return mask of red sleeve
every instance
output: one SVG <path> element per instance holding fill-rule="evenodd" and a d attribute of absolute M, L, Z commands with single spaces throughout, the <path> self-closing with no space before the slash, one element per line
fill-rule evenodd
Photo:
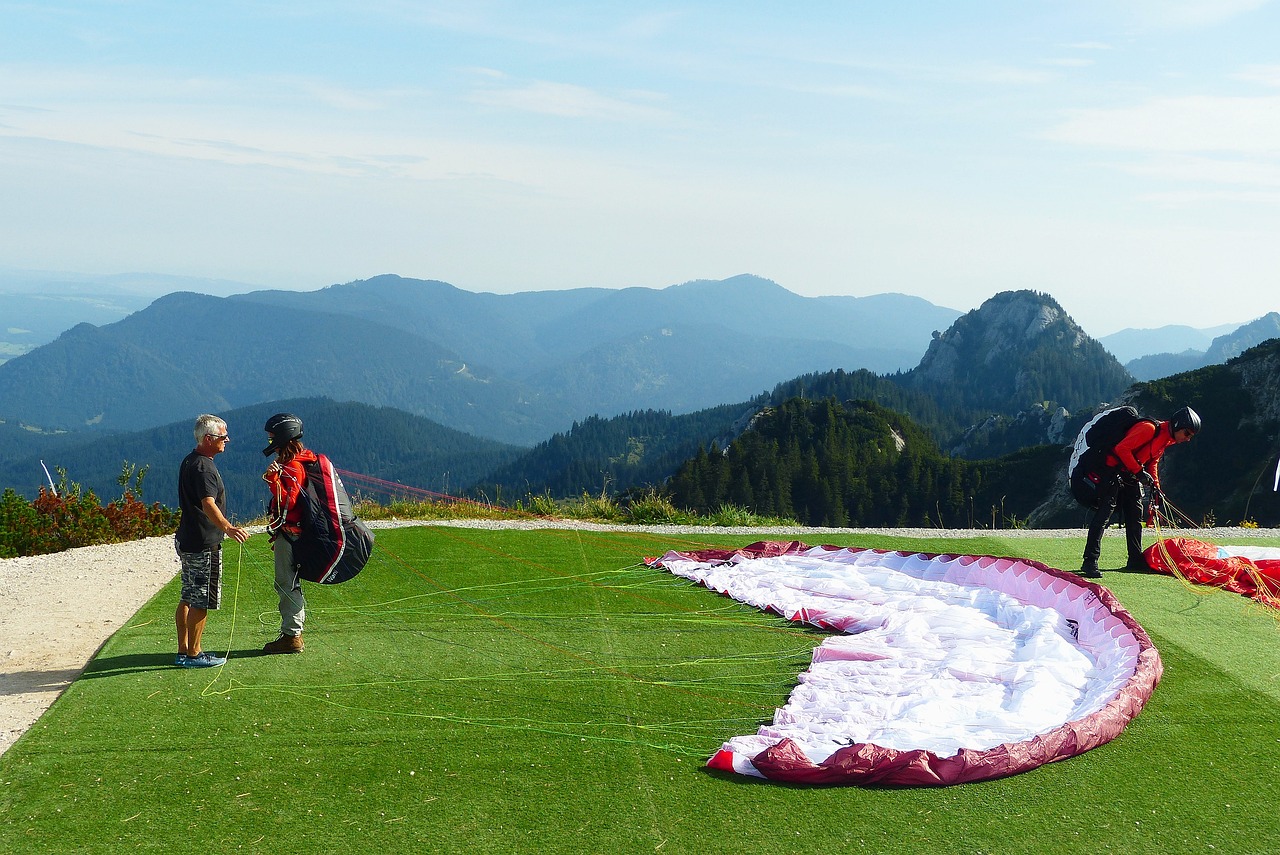
<path fill-rule="evenodd" d="M 1143 463 L 1135 457 L 1135 452 L 1145 446 L 1150 444 L 1158 427 L 1150 422 L 1140 421 L 1130 429 L 1123 439 L 1116 445 L 1113 454 L 1124 468 L 1130 473 L 1136 475 L 1143 467 Z"/>
<path fill-rule="evenodd" d="M 283 511 L 287 512 L 293 509 L 303 485 L 305 477 L 305 472 L 300 462 L 295 459 L 283 465 L 280 471 L 271 470 L 263 476 L 269 485 L 272 497 L 272 508 L 277 513 Z"/>

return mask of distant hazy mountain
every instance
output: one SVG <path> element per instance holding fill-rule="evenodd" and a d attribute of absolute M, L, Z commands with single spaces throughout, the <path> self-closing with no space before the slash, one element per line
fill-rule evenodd
<path fill-rule="evenodd" d="M 1191 349 L 1178 353 L 1158 353 L 1140 357 L 1126 362 L 1126 368 L 1136 379 L 1146 381 L 1194 370 L 1209 364 L 1204 350 Z"/>
<path fill-rule="evenodd" d="M 1123 365 L 1135 359 L 1154 354 L 1168 354 L 1194 350 L 1202 352 L 1207 350 L 1215 337 L 1232 332 L 1240 326 L 1239 324 L 1227 324 L 1200 329 L 1184 325 L 1170 325 L 1157 328 L 1137 329 L 1126 329 L 1097 339 Z"/>
<path fill-rule="evenodd" d="M 73 326 L 83 322 L 99 325 L 113 323 L 144 307 L 150 300 L 139 298 L 128 299 L 121 297 L 109 299 L 88 295 L 64 294 L 0 294 L 0 363 L 28 352 L 38 346 L 54 340 L 58 335 Z"/>
<path fill-rule="evenodd" d="M 491 478 L 509 494 L 547 489 L 562 497 L 597 492 L 605 481 L 614 489 L 658 483 L 676 471 L 671 454 L 714 444 L 723 451 L 755 423 L 758 413 L 780 411 L 793 399 L 871 402 L 903 415 L 931 435 L 933 444 L 947 444 L 950 454 L 976 459 L 1064 441 L 1066 406 L 1089 411 L 1100 402 L 1120 395 L 1133 381 L 1113 357 L 1081 331 L 1050 296 L 1030 291 L 1000 293 L 940 332 L 919 365 L 910 372 L 878 375 L 868 371 L 831 371 L 798 376 L 742 403 L 679 417 L 666 413 L 629 413 L 604 420 L 590 420 L 532 449 Z M 1025 516 L 1041 497 L 1024 492 L 1020 513 Z M 777 486 L 756 483 L 753 490 L 777 490 Z M 839 468 L 842 458 L 817 464 Z M 771 455 L 789 449 L 784 442 Z"/>
<path fill-rule="evenodd" d="M 324 395 L 382 406 L 393 405 L 477 435 L 517 433 L 531 422 L 538 436 L 550 434 L 551 415 L 525 403 L 523 389 L 469 366 L 436 344 L 406 332 L 358 319 L 298 309 L 272 313 L 250 303 L 180 292 L 162 298 L 120 322 L 99 328 L 82 323 L 51 343 L 0 366 L 0 407 L 5 417 L 42 425 L 133 431 L 191 415 L 302 395 Z"/>
<path fill-rule="evenodd" d="M 1214 364 L 1221 364 L 1255 346 L 1280 335 L 1280 313 L 1272 312 L 1243 325 L 1227 327 L 1223 332 L 1212 339 L 1204 349 L 1189 348 L 1178 352 L 1155 352 L 1129 361 L 1125 366 L 1135 378 L 1142 380 L 1152 380 Z"/>
<path fill-rule="evenodd" d="M 1056 527 L 1082 524 L 1084 514 L 1059 487 L 1065 437 L 1102 400 L 1132 399 L 1142 411 L 1161 419 L 1186 402 L 1199 410 L 1207 425 L 1195 442 L 1171 451 L 1161 469 L 1171 499 L 1196 519 L 1216 512 L 1221 523 L 1248 517 L 1273 525 L 1280 501 L 1258 475 L 1272 472 L 1280 416 L 1276 340 L 1228 361 L 1151 384 L 1135 384 L 1115 393 L 1117 362 L 1077 328 L 1049 296 L 1023 290 L 999 294 L 942 331 L 914 371 L 898 374 L 834 371 L 797 377 L 777 386 L 772 393 L 683 415 L 651 410 L 587 418 L 527 450 L 474 438 L 396 409 L 314 399 L 276 401 L 220 411 L 229 421 L 233 443 L 219 461 L 233 496 L 233 511 L 242 519 L 261 513 L 262 423 L 271 412 L 289 409 L 305 417 L 307 443 L 332 455 L 342 468 L 456 496 L 478 482 L 488 495 L 509 501 L 546 491 L 561 497 L 660 483 L 715 441 L 722 449 L 758 424 L 757 414 L 786 411 L 786 401 L 834 399 L 849 412 L 869 411 L 865 401 L 912 415 L 910 420 L 937 439 L 955 432 L 954 412 L 986 412 L 981 445 L 1021 449 L 1016 453 L 978 464 L 953 457 L 946 465 L 918 453 L 925 444 L 903 425 L 905 458 L 922 464 L 887 466 L 885 478 L 859 485 L 858 502 L 841 499 L 851 525 L 866 524 L 888 508 L 901 516 L 901 498 L 919 488 L 918 512 L 968 524 L 1031 519 L 1033 525 Z M 172 469 L 191 444 L 190 415 L 179 421 L 121 436 L 44 436 L 38 453 L 7 455 L 4 443 L 32 434 L 9 422 L 0 422 L 0 483 L 31 492 L 43 482 L 40 458 L 109 499 L 118 494 L 115 478 L 123 461 L 151 466 L 145 496 L 172 504 Z M 968 472 L 982 476 L 961 492 L 962 514 L 953 495 L 933 495 L 929 471 L 943 480 Z M 1079 397 L 1082 389 L 1101 389 L 1100 398 L 1078 408 L 1064 427 L 1062 410 L 1047 404 Z M 214 298 L 172 294 L 161 306 L 180 311 Z M 741 497 L 774 487 L 747 478 L 730 482 Z M 840 462 L 818 456 L 802 477 L 813 479 Z M 249 323 L 237 313 L 231 322 Z"/>
<path fill-rule="evenodd" d="M 902 370 L 916 363 L 934 331 L 951 323 L 959 313 L 907 295 L 887 294 L 864 297 L 803 297 L 763 278 L 743 274 L 724 280 L 699 280 L 666 288 L 584 289 L 496 294 L 467 292 L 446 283 L 386 275 L 311 292 L 263 291 L 239 295 L 234 299 L 356 316 L 414 333 L 507 376 L 522 380 L 560 368 L 590 352 L 633 343 L 643 336 L 661 336 L 670 327 L 705 327 L 705 350 L 766 351 L 783 340 L 818 344 L 820 353 L 837 346 L 856 363 L 834 367 L 863 367 L 878 371 Z"/>
<path fill-rule="evenodd" d="M 1271 312 L 1221 336 L 1216 337 L 1205 352 L 1210 364 L 1223 363 L 1266 341 L 1280 336 L 1280 312 Z"/>
<path fill-rule="evenodd" d="M 107 301 L 142 299 L 146 302 L 175 291 L 191 291 L 222 296 L 253 290 L 255 286 L 248 283 L 229 280 L 155 273 L 91 274 L 70 272 L 20 269 L 0 266 L 0 294 L 80 295 Z M 67 324 L 64 329 L 75 324 Z"/>
<path fill-rule="evenodd" d="M 227 294 L 248 290 L 251 286 L 219 280 L 150 274 L 123 274 L 106 276 L 0 268 L 0 363 L 54 340 L 63 332 L 81 323 L 99 326 L 115 322 L 144 307 L 157 297 L 176 291 L 196 291 L 209 294 Z"/>
<path fill-rule="evenodd" d="M 586 289 L 506 295 L 476 294 L 442 283 L 383 276 L 311 292 L 260 291 L 223 298 L 187 293 L 171 293 L 121 321 L 99 327 L 81 323 L 55 340 L 0 366 L 0 419 L 79 430 L 137 430 L 197 414 L 301 395 L 317 395 L 399 408 L 475 435 L 529 446 L 581 418 L 647 408 L 687 412 L 749 397 L 797 374 L 841 367 L 894 371 L 916 363 L 932 331 L 948 324 L 959 313 L 907 296 L 805 298 L 755 276 L 696 282 L 664 289 Z"/>

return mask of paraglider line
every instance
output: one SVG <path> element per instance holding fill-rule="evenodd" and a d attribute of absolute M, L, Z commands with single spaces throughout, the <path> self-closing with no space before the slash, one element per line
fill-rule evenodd
<path fill-rule="evenodd" d="M 672 604 L 643 595 L 643 590 L 670 587 L 671 577 L 661 574 L 637 581 L 635 570 L 649 570 L 642 564 L 582 575 L 570 575 L 526 561 L 560 578 L 554 583 L 530 587 L 514 581 L 450 589 L 385 547 L 374 558 L 409 573 L 437 588 L 433 592 L 372 604 L 312 608 L 316 613 L 346 614 L 377 618 L 423 612 L 426 599 L 449 598 L 472 609 L 474 617 L 584 664 L 576 667 L 537 670 L 538 678 L 554 682 L 613 683 L 619 679 L 747 707 L 753 712 L 741 718 L 639 724 L 632 721 L 541 721 L 524 716 L 505 718 L 470 718 L 348 703 L 329 697 L 328 692 L 404 687 L 429 683 L 507 683 L 529 678 L 529 669 L 521 662 L 512 663 L 509 671 L 488 675 L 460 675 L 449 677 L 377 679 L 340 684 L 301 687 L 245 683 L 221 666 L 201 692 L 202 697 L 257 690 L 296 695 L 349 710 L 389 716 L 422 718 L 483 727 L 536 732 L 595 741 L 637 744 L 690 756 L 702 755 L 709 733 L 721 732 L 724 728 L 757 723 L 762 705 L 768 707 L 794 685 L 793 678 L 767 672 L 679 676 L 679 672 L 699 668 L 795 660 L 807 663 L 812 651 L 812 628 L 761 626 L 756 615 L 734 603 L 707 610 L 689 610 L 683 617 L 651 611 L 618 616 L 619 625 L 661 621 L 666 628 L 675 623 L 721 627 L 738 624 L 756 629 L 780 630 L 806 640 L 803 645 L 788 650 L 683 659 L 679 661 L 634 663 L 630 666 L 608 664 L 517 628 L 514 620 L 569 620 L 569 616 L 517 612 L 496 613 L 481 603 L 505 599 L 504 594 L 523 596 L 583 585 L 617 591 L 670 608 Z M 248 565 L 268 575 L 265 565 L 241 544 L 233 584 L 231 615 L 227 652 L 230 657 L 238 626 L 239 592 L 247 557 Z M 670 738 L 680 733 L 694 737 L 699 747 L 688 747 Z M 464 646 L 452 638 L 435 638 L 439 642 Z M 264 612 L 260 619 L 264 624 L 276 614 Z M 610 578 L 627 580 L 626 584 L 609 583 Z M 636 664 L 649 673 L 636 673 Z M 508 559 L 523 560 L 500 552 Z M 494 597 L 475 597 L 488 592 Z M 665 733 L 669 739 L 653 738 Z"/>

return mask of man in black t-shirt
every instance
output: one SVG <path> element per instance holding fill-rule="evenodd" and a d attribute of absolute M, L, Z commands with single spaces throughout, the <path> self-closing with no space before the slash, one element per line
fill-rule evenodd
<path fill-rule="evenodd" d="M 186 667 L 209 667 L 225 664 L 226 659 L 202 651 L 201 642 L 208 611 L 219 607 L 221 590 L 221 542 L 227 535 L 241 543 L 247 540 L 249 533 L 227 521 L 225 489 L 213 458 L 224 450 L 229 439 L 226 423 L 218 417 L 206 414 L 196 420 L 194 431 L 197 446 L 181 463 L 178 480 L 178 497 L 181 516 L 175 539 L 175 545 L 181 563 L 182 585 L 181 598 L 175 614 L 178 648 L 175 664 Z"/>

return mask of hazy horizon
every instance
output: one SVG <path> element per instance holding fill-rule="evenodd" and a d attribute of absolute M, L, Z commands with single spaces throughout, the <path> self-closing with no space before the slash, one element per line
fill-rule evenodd
<path fill-rule="evenodd" d="M 384 273 L 444 281 L 474 292 L 645 287 L 753 273 L 807 297 L 907 293 L 964 312 L 1000 291 L 1032 289 L 1049 293 L 1092 335 L 1169 325 L 1220 325 L 1262 316 L 1275 307 L 1273 275 L 1280 261 L 1280 5 L 1274 0 L 1052 0 L 1043 3 L 767 4 L 565 2 L 228 2 L 220 4 L 0 2 L 0 192 L 12 203 L 0 209 L 0 266 L 104 275 L 140 270 L 304 291 Z"/>

